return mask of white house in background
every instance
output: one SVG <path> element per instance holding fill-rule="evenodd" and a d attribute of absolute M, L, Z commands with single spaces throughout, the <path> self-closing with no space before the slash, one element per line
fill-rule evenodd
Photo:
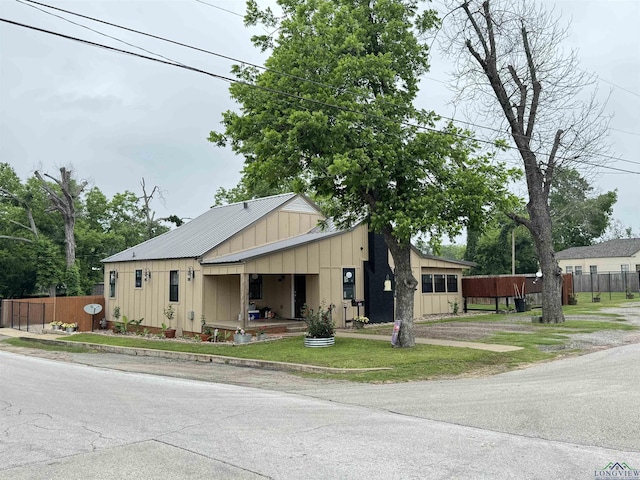
<path fill-rule="evenodd" d="M 640 272 L 640 238 L 630 238 L 628 239 L 617 239 L 604 242 L 596 245 L 580 247 L 574 247 L 561 251 L 556 254 L 559 265 L 565 273 L 573 273 L 577 275 L 593 273 L 593 274 L 609 272 Z"/>

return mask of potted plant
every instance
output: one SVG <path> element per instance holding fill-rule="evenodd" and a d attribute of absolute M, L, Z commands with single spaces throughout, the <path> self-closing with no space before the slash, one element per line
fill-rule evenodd
<path fill-rule="evenodd" d="M 577 305 L 578 303 L 577 295 L 575 294 L 571 294 L 570 296 L 569 294 L 568 301 L 569 305 Z"/>
<path fill-rule="evenodd" d="M 259 327 L 258 330 L 256 337 L 257 340 L 259 341 L 266 340 L 267 336 L 266 331 L 264 327 Z"/>
<path fill-rule="evenodd" d="M 175 329 L 171 327 L 171 323 L 175 316 L 175 309 L 172 304 L 163 309 L 163 315 L 167 318 L 168 324 L 162 323 L 162 330 L 166 338 L 174 338 L 176 333 Z"/>
<path fill-rule="evenodd" d="M 72 333 L 76 330 L 77 326 L 77 323 L 73 322 L 69 323 L 63 323 L 62 325 L 62 329 L 66 331 L 68 333 Z"/>
<path fill-rule="evenodd" d="M 629 288 L 628 290 L 627 288 L 625 293 L 626 295 L 626 299 L 632 299 L 634 298 L 634 294 L 630 292 Z"/>
<path fill-rule="evenodd" d="M 234 336 L 234 343 L 239 343 L 237 344 L 246 343 L 250 343 L 252 338 L 252 334 L 246 333 L 244 329 L 242 327 L 238 326 L 235 331 Z"/>
<path fill-rule="evenodd" d="M 335 325 L 332 319 L 331 309 L 322 305 L 315 311 L 304 304 L 302 312 L 302 316 L 308 328 L 304 341 L 305 347 L 327 347 L 335 344 Z"/>
<path fill-rule="evenodd" d="M 364 327 L 369 321 L 368 317 L 359 315 L 353 318 L 353 327 L 356 329 L 363 329 Z"/>
<path fill-rule="evenodd" d="M 601 298 L 601 294 L 599 291 L 594 295 L 593 300 L 593 302 L 600 302 Z"/>
<path fill-rule="evenodd" d="M 60 330 L 61 328 L 62 322 L 58 321 L 54 321 L 50 322 L 50 325 L 53 330 Z"/>

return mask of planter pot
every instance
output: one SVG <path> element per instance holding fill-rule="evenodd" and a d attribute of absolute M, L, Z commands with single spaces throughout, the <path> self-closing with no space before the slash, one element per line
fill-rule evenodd
<path fill-rule="evenodd" d="M 51 328 L 52 326 L 52 330 L 57 331 L 61 329 L 59 325 L 52 325 Z"/>
<path fill-rule="evenodd" d="M 305 347 L 317 348 L 333 346 L 335 343 L 335 337 L 331 337 L 327 338 L 305 338 L 304 343 Z"/>
<path fill-rule="evenodd" d="M 573 298 L 569 298 L 569 302 L 568 300 L 569 305 L 577 305 L 578 303 L 577 299 Z"/>
<path fill-rule="evenodd" d="M 596 303 L 600 302 L 601 298 L 600 300 L 600 297 L 594 297 L 593 300 L 593 302 L 597 302 Z"/>
<path fill-rule="evenodd" d="M 242 344 L 251 342 L 252 336 L 251 334 L 234 334 L 234 343 Z"/>
<path fill-rule="evenodd" d="M 364 329 L 364 323 L 356 321 L 354 321 L 353 324 L 354 328 L 357 329 Z"/>
<path fill-rule="evenodd" d="M 516 312 L 521 313 L 526 311 L 526 299 L 522 298 L 514 298 L 515 308 L 516 308 Z"/>
<path fill-rule="evenodd" d="M 75 330 L 75 328 L 67 328 L 66 331 L 68 333 L 73 333 Z"/>
<path fill-rule="evenodd" d="M 176 330 L 174 329 L 166 329 L 164 332 L 165 338 L 174 338 L 176 333 Z"/>
<path fill-rule="evenodd" d="M 212 335 L 208 334 L 201 333 L 200 336 L 201 341 L 204 342 L 209 342 L 211 338 L 211 336 Z"/>
<path fill-rule="evenodd" d="M 262 341 L 267 339 L 267 334 L 263 334 L 265 333 L 261 334 L 257 334 L 256 336 L 256 338 L 258 341 Z"/>
<path fill-rule="evenodd" d="M 626 297 L 626 299 L 632 299 L 634 298 L 634 294 L 627 294 Z"/>

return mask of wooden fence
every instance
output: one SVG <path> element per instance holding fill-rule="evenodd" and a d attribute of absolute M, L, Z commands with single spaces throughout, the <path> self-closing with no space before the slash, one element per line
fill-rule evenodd
<path fill-rule="evenodd" d="M 627 291 L 636 293 L 640 291 L 640 272 L 603 272 L 605 273 L 592 274 L 588 273 L 577 275 L 573 275 L 575 290 L 577 292 L 625 292 Z"/>
<path fill-rule="evenodd" d="M 502 275 L 480 276 L 467 276 L 462 278 L 462 294 L 465 300 L 465 306 L 470 303 L 488 305 L 494 303 L 498 311 L 499 299 L 504 299 L 508 307 L 510 301 L 519 296 L 525 296 L 530 305 L 540 305 L 542 288 L 544 277 L 538 279 L 534 273 L 525 275 Z M 574 293 L 572 274 L 563 274 L 562 304 L 568 304 L 568 297 Z"/>
<path fill-rule="evenodd" d="M 82 296 L 80 297 L 55 297 L 2 300 L 2 317 L 0 322 L 1 326 L 25 330 L 47 327 L 51 321 L 60 321 L 66 323 L 77 322 L 79 331 L 90 331 L 98 327 L 98 322 L 104 315 L 104 296 Z M 94 317 L 83 310 L 86 304 L 99 304 L 103 307 L 103 311 Z"/>

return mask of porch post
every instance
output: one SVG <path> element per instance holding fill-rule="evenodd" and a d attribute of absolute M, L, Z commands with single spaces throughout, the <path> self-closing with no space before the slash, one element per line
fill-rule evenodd
<path fill-rule="evenodd" d="M 240 308 L 241 322 L 242 328 L 246 329 L 248 325 L 248 307 L 249 275 L 246 273 L 240 273 L 240 295 L 241 299 Z"/>

